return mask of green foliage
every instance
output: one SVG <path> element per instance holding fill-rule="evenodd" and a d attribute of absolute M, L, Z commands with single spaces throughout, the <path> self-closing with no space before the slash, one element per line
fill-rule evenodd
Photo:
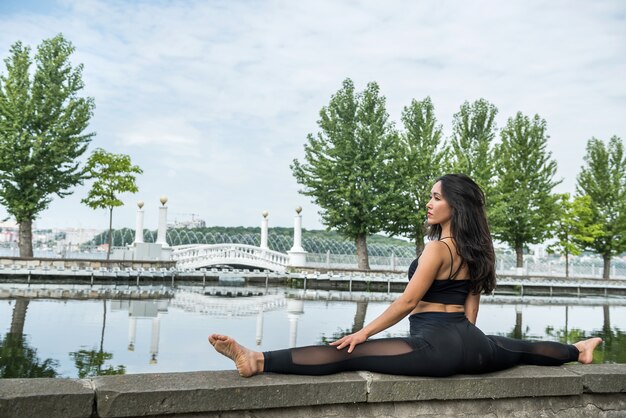
<path fill-rule="evenodd" d="M 112 359 L 113 355 L 107 352 L 99 351 L 95 349 L 88 350 L 84 349 L 78 350 L 80 351 L 70 353 L 70 357 L 74 360 L 75 366 L 78 372 L 78 377 L 82 378 L 106 375 L 121 375 L 125 374 L 126 370 L 125 366 L 121 365 L 116 366 L 106 365 L 105 367 L 105 362 Z"/>
<path fill-rule="evenodd" d="M 394 196 L 385 203 L 388 209 L 386 231 L 392 235 L 400 235 L 410 239 L 416 244 L 416 253 L 422 253 L 426 231 L 425 219 L 427 214 L 426 205 L 429 199 L 431 187 L 435 179 L 444 173 L 444 163 L 447 159 L 447 150 L 442 140 L 442 127 L 438 125 L 431 99 L 428 97 L 421 101 L 413 100 L 409 106 L 404 108 L 402 115 L 402 120 L 405 130 L 400 136 L 395 151 L 392 167 L 396 180 Z"/>
<path fill-rule="evenodd" d="M 86 167 L 90 179 L 95 179 L 89 191 L 88 196 L 80 201 L 93 209 L 104 208 L 109 208 L 109 243 L 107 251 L 107 260 L 109 259 L 112 243 L 111 239 L 112 235 L 112 212 L 114 207 L 122 206 L 123 202 L 118 198 L 118 194 L 127 192 L 134 193 L 138 191 L 135 175 L 143 172 L 138 166 L 132 165 L 130 156 L 122 154 L 113 154 L 99 148 L 90 155 Z"/>
<path fill-rule="evenodd" d="M 49 205 L 54 195 L 62 197 L 71 193 L 70 188 L 82 182 L 85 172 L 80 167 L 79 161 L 94 133 L 83 133 L 88 125 L 94 106 L 93 98 L 78 97 L 78 93 L 83 89 L 82 64 L 72 68 L 69 59 L 75 48 L 61 34 L 41 42 L 32 60 L 30 48 L 18 41 L 10 49 L 10 56 L 5 59 L 6 74 L 0 75 L 0 202 L 21 226 L 26 221 L 29 241 L 32 220 Z M 29 248 L 20 246 L 20 250 L 32 250 L 32 243 L 25 243 Z M 30 69 L 34 61 L 35 69 Z"/>
<path fill-rule="evenodd" d="M 501 143 L 495 147 L 494 155 L 497 162 L 494 167 L 497 175 L 494 195 L 491 200 L 490 221 L 494 237 L 509 244 L 517 251 L 517 267 L 523 267 L 522 252 L 524 245 L 542 242 L 551 236 L 551 229 L 556 219 L 557 208 L 556 201 L 557 197 L 552 194 L 553 187 L 559 183 L 553 180 L 556 170 L 556 162 L 551 159 L 551 153 L 546 151 L 547 136 L 546 131 L 546 122 L 537 115 L 531 119 L 519 112 L 514 117 L 510 118 L 501 133 Z"/>
<path fill-rule="evenodd" d="M 489 198 L 494 170 L 493 154 L 491 145 L 496 135 L 496 127 L 495 120 L 498 110 L 495 106 L 484 99 L 479 99 L 471 104 L 466 101 L 461 107 L 459 112 L 454 115 L 452 136 L 450 141 L 453 160 L 450 168 L 451 172 L 463 173 L 469 176 L 481 186 Z"/>
<path fill-rule="evenodd" d="M 125 192 L 135 193 L 138 191 L 135 175 L 144 173 L 138 166 L 132 165 L 131 159 L 129 155 L 111 153 L 99 148 L 92 153 L 87 162 L 86 167 L 89 178 L 95 180 L 92 185 L 87 197 L 80 201 L 93 209 L 113 209 L 111 208 L 122 206 L 123 202 L 119 199 L 118 195 Z"/>
<path fill-rule="evenodd" d="M 387 176 L 387 167 L 392 157 L 395 133 L 385 108 L 385 99 L 380 93 L 377 83 L 369 83 L 363 93 L 356 93 L 351 79 L 345 79 L 342 89 L 332 96 L 328 106 L 322 108 L 318 124 L 320 131 L 315 135 L 309 134 L 305 150 L 304 163 L 294 159 L 291 168 L 298 183 L 305 187 L 300 192 L 313 198 L 313 202 L 321 208 L 322 223 L 330 229 L 335 229 L 344 236 L 354 239 L 364 245 L 366 236 L 379 232 L 383 226 L 385 201 L 392 195 Z M 360 268 L 368 268 L 361 264 L 361 256 L 365 255 L 365 265 L 368 260 L 366 254 L 361 253 L 359 259 Z"/>
<path fill-rule="evenodd" d="M 5 337 L 0 339 L 0 378 L 27 378 L 50 377 L 56 377 L 58 373 L 55 369 L 58 365 L 58 361 L 51 359 L 46 359 L 42 361 L 37 357 L 37 350 L 28 345 L 21 334 L 17 334 L 7 333 Z"/>
<path fill-rule="evenodd" d="M 601 225 L 602 235 L 596 237 L 587 247 L 602 255 L 606 263 L 610 262 L 610 258 L 626 250 L 626 157 L 624 153 L 624 145 L 619 137 L 613 136 L 606 147 L 602 141 L 595 138 L 590 139 L 587 144 L 586 154 L 584 158 L 585 164 L 582 168 L 577 178 L 577 192 L 581 195 L 589 196 L 591 209 L 593 214 L 593 222 Z M 605 264 L 605 273 L 608 273 L 608 266 Z"/>
<path fill-rule="evenodd" d="M 593 212 L 591 208 L 591 200 L 589 196 L 578 196 L 571 200 L 568 193 L 558 195 L 556 222 L 554 228 L 554 236 L 558 241 L 547 247 L 547 252 L 560 254 L 565 256 L 567 262 L 569 255 L 580 255 L 584 249 L 598 237 L 603 234 L 601 225 L 593 222 Z M 566 277 L 568 274 L 568 266 L 566 263 Z"/>

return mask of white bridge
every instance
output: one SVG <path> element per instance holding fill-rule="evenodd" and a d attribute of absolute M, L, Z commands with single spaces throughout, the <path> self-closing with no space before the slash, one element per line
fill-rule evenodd
<path fill-rule="evenodd" d="M 176 263 L 177 268 L 196 269 L 208 267 L 224 265 L 235 266 L 243 266 L 279 272 L 284 272 L 289 264 L 289 255 L 279 252 L 255 246 L 243 244 L 192 244 L 172 247 L 172 258 Z"/>

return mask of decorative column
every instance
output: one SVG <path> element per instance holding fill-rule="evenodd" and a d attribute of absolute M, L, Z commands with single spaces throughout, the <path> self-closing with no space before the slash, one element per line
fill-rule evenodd
<path fill-rule="evenodd" d="M 256 328 L 256 345 L 259 346 L 261 345 L 263 334 L 263 316 L 264 314 L 263 307 L 260 307 L 257 315 Z"/>
<path fill-rule="evenodd" d="M 134 244 L 140 243 L 144 243 L 143 229 L 144 217 L 144 209 L 143 211 L 144 202 L 140 200 L 137 203 L 138 208 L 137 211 L 136 220 L 135 237 Z"/>
<path fill-rule="evenodd" d="M 289 323 L 289 347 L 291 348 L 296 347 L 297 341 L 297 325 L 299 317 L 304 313 L 304 301 L 296 299 L 289 299 L 287 302 L 287 308 Z"/>
<path fill-rule="evenodd" d="M 129 340 L 128 351 L 134 351 L 135 347 L 136 335 L 137 321 L 135 317 L 130 315 L 129 320 Z"/>
<path fill-rule="evenodd" d="M 169 247 L 166 241 L 167 219 L 167 208 L 166 204 L 169 199 L 165 196 L 161 196 L 160 201 L 162 205 L 159 209 L 159 219 L 157 237 L 156 244 L 161 244 L 162 248 L 166 248 Z"/>
<path fill-rule="evenodd" d="M 153 318 L 152 323 L 151 347 L 150 350 L 150 364 L 157 364 L 157 359 L 159 342 L 160 332 L 160 320 L 158 316 Z"/>
<path fill-rule="evenodd" d="M 263 211 L 262 214 L 263 218 L 261 228 L 261 241 L 260 248 L 265 249 L 269 249 L 268 244 L 268 217 L 269 213 L 267 211 Z"/>
<path fill-rule="evenodd" d="M 289 259 L 289 263 L 290 267 L 304 267 L 306 264 L 306 256 L 307 252 L 303 248 L 301 244 L 302 228 L 302 218 L 301 214 L 302 208 L 298 206 L 295 210 L 296 210 L 296 215 L 294 221 L 294 241 L 293 246 L 289 252 L 288 250 Z"/>

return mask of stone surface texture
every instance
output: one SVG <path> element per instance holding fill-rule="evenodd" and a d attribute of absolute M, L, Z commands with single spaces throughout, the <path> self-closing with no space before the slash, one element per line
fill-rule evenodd
<path fill-rule="evenodd" d="M 434 378 L 394 376 L 364 372 L 347 373 L 318 377 L 270 374 L 243 379 L 234 371 L 148 374 L 97 377 L 92 379 L 0 379 L 0 418 L 25 417 L 83 417 L 87 418 L 110 417 L 218 417 L 222 418 L 237 417 L 426 417 L 484 416 L 499 417 L 626 417 L 626 364 L 601 364 L 596 365 L 569 365 L 561 367 L 522 366 L 491 374 Z"/>
<path fill-rule="evenodd" d="M 93 389 L 89 380 L 33 378 L 35 379 L 0 379 L 0 418 L 46 417 L 65 417 L 69 418 L 78 417 L 90 417 L 93 411 L 95 398 Z"/>

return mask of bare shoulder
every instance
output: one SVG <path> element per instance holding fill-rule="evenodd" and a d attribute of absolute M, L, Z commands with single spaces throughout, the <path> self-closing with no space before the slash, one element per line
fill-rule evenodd
<path fill-rule="evenodd" d="M 431 241 L 426 244 L 424 249 L 420 258 L 420 264 L 425 258 L 433 262 L 442 262 L 445 258 L 448 253 L 446 246 L 443 242 L 437 241 Z"/>

